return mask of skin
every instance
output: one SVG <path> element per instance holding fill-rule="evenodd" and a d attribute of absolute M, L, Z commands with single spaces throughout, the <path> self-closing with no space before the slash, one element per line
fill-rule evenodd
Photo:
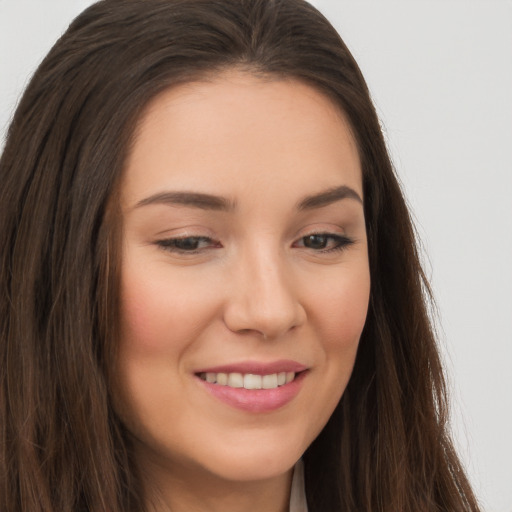
<path fill-rule="evenodd" d="M 121 278 L 121 338 L 119 348 L 117 410 L 134 439 L 136 454 L 146 481 L 153 511 L 287 511 L 293 466 L 329 419 L 349 380 L 367 311 L 370 283 L 363 207 L 362 175 L 356 146 L 344 116 L 328 98 L 309 86 L 294 80 L 272 80 L 233 70 L 207 80 L 171 88 L 153 100 L 141 118 L 122 182 L 123 242 Z M 297 361 L 308 368 L 299 392 L 287 405 L 270 412 L 251 412 L 232 407 L 206 391 L 195 373 L 202 368 L 243 361 L 269 362 L 284 359 Z M 229 208 L 220 210 L 213 205 L 176 204 L 157 195 L 169 192 L 203 193 L 221 197 Z M 355 192 L 301 208 L 296 207 L 305 198 L 344 186 Z M 175 238 L 186 238 L 185 249 L 177 250 Z"/>

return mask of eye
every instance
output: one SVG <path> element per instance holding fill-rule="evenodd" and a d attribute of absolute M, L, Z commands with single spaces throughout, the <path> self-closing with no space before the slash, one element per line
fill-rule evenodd
<path fill-rule="evenodd" d="M 342 250 L 352 244 L 353 244 L 353 240 L 343 235 L 324 233 L 315 233 L 303 237 L 296 242 L 296 246 L 303 247 L 319 252 L 324 252 L 324 253 L 333 251 Z"/>
<path fill-rule="evenodd" d="M 208 237 L 198 236 L 188 236 L 186 237 L 181 237 L 165 239 L 155 242 L 158 246 L 167 251 L 179 253 L 196 253 L 206 249 L 220 247 L 219 243 Z"/>

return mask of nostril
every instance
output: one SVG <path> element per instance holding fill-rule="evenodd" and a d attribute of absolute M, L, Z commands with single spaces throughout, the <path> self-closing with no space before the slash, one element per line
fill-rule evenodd
<path fill-rule="evenodd" d="M 250 277 L 245 274 L 238 279 L 234 278 L 232 293 L 226 297 L 225 308 L 223 314 L 225 323 L 230 331 L 245 335 L 249 333 L 253 336 L 257 334 L 264 341 L 278 338 L 292 329 L 302 324 L 305 320 L 305 311 L 295 294 L 293 287 L 281 281 L 275 270 L 258 278 L 258 272 L 253 272 Z"/>

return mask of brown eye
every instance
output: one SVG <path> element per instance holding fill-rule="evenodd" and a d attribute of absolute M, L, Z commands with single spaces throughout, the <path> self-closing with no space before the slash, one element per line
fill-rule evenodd
<path fill-rule="evenodd" d="M 328 233 L 314 233 L 300 238 L 295 245 L 297 247 L 301 247 L 321 253 L 329 253 L 333 251 L 341 251 L 355 242 L 353 240 L 343 235 Z"/>
<path fill-rule="evenodd" d="M 186 251 L 197 250 L 198 247 L 201 240 L 197 237 L 186 237 L 188 238 L 175 239 L 173 242 L 173 246 L 178 249 Z"/>
<path fill-rule="evenodd" d="M 189 236 L 191 237 L 173 238 L 156 241 L 156 244 L 160 247 L 168 251 L 182 253 L 191 253 L 205 249 L 217 247 L 218 243 L 207 237 L 195 236 Z"/>
<path fill-rule="evenodd" d="M 318 250 L 324 249 L 326 248 L 330 238 L 332 238 L 331 236 L 323 234 L 314 234 L 303 237 L 303 243 L 305 247 Z"/>

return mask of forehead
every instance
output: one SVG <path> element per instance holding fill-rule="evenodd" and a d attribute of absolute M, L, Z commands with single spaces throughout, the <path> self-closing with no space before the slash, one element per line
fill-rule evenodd
<path fill-rule="evenodd" d="M 262 77 L 245 72 L 230 71 L 205 80 L 180 85 L 166 90 L 151 101 L 140 118 L 125 170 L 124 189 L 130 191 L 147 189 L 156 178 L 164 186 L 192 188 L 213 187 L 221 194 L 226 187 L 229 196 L 237 186 L 245 187 L 258 184 L 270 187 L 283 182 L 300 183 L 303 178 L 316 179 L 320 189 L 347 181 L 362 194 L 361 173 L 358 152 L 349 124 L 340 108 L 328 97 L 314 88 L 297 80 Z"/>

